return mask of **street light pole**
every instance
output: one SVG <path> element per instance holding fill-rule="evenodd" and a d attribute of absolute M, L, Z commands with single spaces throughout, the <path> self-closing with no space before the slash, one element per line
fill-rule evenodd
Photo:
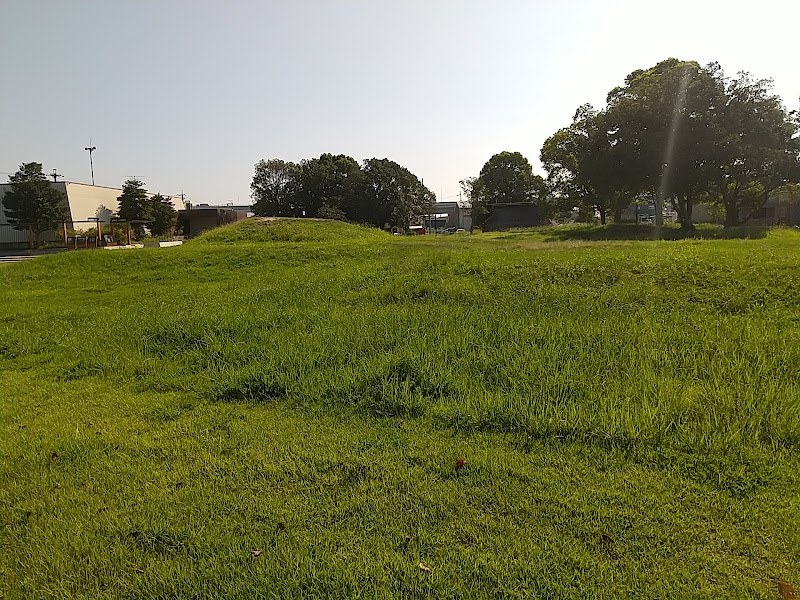
<path fill-rule="evenodd" d="M 92 154 L 96 149 L 96 147 L 91 145 L 91 138 L 90 141 L 90 145 L 89 147 L 85 147 L 85 150 L 89 152 L 90 158 L 90 163 L 91 173 L 92 183 L 93 187 L 95 185 L 94 181 L 93 164 Z"/>

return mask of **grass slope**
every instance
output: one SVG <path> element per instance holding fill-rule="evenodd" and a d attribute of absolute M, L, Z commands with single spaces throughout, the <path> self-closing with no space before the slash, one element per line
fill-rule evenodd
<path fill-rule="evenodd" d="M 230 244 L 274 242 L 338 242 L 353 243 L 359 241 L 386 241 L 390 239 L 389 234 L 372 227 L 350 224 L 339 221 L 295 218 L 255 218 L 213 229 L 203 234 L 193 241 L 195 245 L 205 243 L 225 243 Z"/>
<path fill-rule="evenodd" d="M 556 241 L 561 231 L 400 239 L 345 224 L 290 221 L 231 225 L 178 248 L 114 252 L 75 252 L 0 267 L 0 589 L 5 597 L 117 598 L 266 597 L 776 598 L 778 581 L 800 582 L 800 234 L 787 230 L 764 232 L 763 239 L 654 241 Z"/>

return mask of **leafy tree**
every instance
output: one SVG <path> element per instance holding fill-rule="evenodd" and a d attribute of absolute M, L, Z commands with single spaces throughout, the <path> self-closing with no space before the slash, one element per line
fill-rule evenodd
<path fill-rule="evenodd" d="M 55 223 L 71 220 L 68 202 L 65 194 L 52 187 L 43 173 L 41 163 L 30 162 L 22 164 L 19 169 L 9 180 L 10 188 L 3 197 L 3 202 L 7 218 L 10 223 L 18 225 L 17 229 L 23 230 L 30 228 L 34 237 L 34 246 L 38 248 L 41 233 L 53 228 Z"/>
<path fill-rule="evenodd" d="M 149 199 L 150 209 L 149 207 L 150 221 L 148 227 L 153 235 L 158 236 L 172 235 L 174 231 L 177 220 L 177 213 L 171 201 L 160 194 L 156 194 Z"/>
<path fill-rule="evenodd" d="M 590 206 L 602 216 L 611 209 L 617 221 L 631 198 L 656 198 L 656 226 L 661 226 L 664 203 L 669 202 L 676 211 L 682 228 L 692 229 L 693 206 L 700 201 L 712 203 L 726 212 L 726 225 L 735 225 L 748 219 L 764 205 L 773 191 L 800 179 L 800 123 L 798 113 L 789 113 L 772 92 L 770 80 L 754 80 L 747 72 L 728 80 L 716 62 L 703 67 L 696 63 L 669 58 L 648 69 L 633 71 L 622 85 L 609 92 L 606 108 L 596 112 L 589 104 L 579 108 L 570 127 L 559 130 L 545 142 L 540 157 L 548 172 L 548 184 L 556 204 Z"/>
<path fill-rule="evenodd" d="M 108 223 L 114 215 L 113 211 L 105 206 L 106 205 L 100 204 L 97 208 L 95 212 L 95 217 L 104 223 Z"/>
<path fill-rule="evenodd" d="M 471 209 L 471 220 L 470 233 L 477 224 L 483 223 L 488 216 L 488 212 L 485 206 L 481 201 L 481 183 L 478 177 L 470 177 L 464 179 L 459 182 L 462 192 L 467 204 Z"/>
<path fill-rule="evenodd" d="M 324 203 L 320 208 L 317 213 L 317 218 L 324 219 L 332 220 L 347 221 L 347 215 L 337 207 L 332 207 Z"/>
<path fill-rule="evenodd" d="M 361 172 L 359 164 L 351 157 L 344 155 L 334 155 L 326 153 L 316 159 L 304 160 L 300 166 L 300 182 L 297 198 L 307 217 L 316 217 L 319 210 L 323 205 L 337 208 L 346 214 L 351 214 L 357 196 Z"/>
<path fill-rule="evenodd" d="M 137 179 L 129 179 L 123 184 L 122 193 L 118 198 L 118 216 L 128 221 L 150 221 L 152 218 L 152 205 L 144 188 L 144 183 Z M 132 224 L 132 230 L 137 238 L 143 237 L 144 233 L 144 225 L 140 223 Z"/>
<path fill-rule="evenodd" d="M 303 208 L 299 195 L 301 168 L 298 164 L 277 159 L 271 159 L 267 161 L 262 160 L 255 164 L 255 172 L 251 185 L 251 194 L 254 201 L 254 212 L 261 216 L 283 216 L 298 217 L 303 216 Z"/>
<path fill-rule="evenodd" d="M 577 206 L 585 213 L 599 213 L 602 225 L 606 223 L 606 214 L 612 210 L 615 222 L 621 221 L 622 211 L 631 203 L 624 178 L 623 146 L 611 143 L 605 121 L 605 115 L 587 104 L 579 107 L 574 116 L 572 125 L 558 131 L 545 141 L 540 154 L 540 159 L 548 173 L 547 182 L 554 208 L 564 211 Z"/>
<path fill-rule="evenodd" d="M 409 224 L 423 214 L 435 200 L 435 196 L 407 169 L 388 159 L 366 159 L 362 167 L 350 156 L 325 153 L 318 158 L 302 161 L 299 165 L 276 159 L 257 162 L 251 187 L 256 213 L 262 215 L 332 218 L 368 223 L 378 226 L 395 225 L 407 228 Z"/>
<path fill-rule="evenodd" d="M 711 73 L 695 62 L 685 62 L 672 58 L 661 62 L 649 69 L 635 71 L 626 77 L 625 85 L 614 89 L 608 94 L 608 104 L 605 114 L 611 144 L 625 150 L 627 173 L 624 185 L 632 194 L 648 194 L 656 197 L 656 225 L 661 226 L 663 201 L 668 198 L 679 217 L 682 228 L 692 229 L 692 209 L 709 186 L 713 171 L 712 156 L 719 137 L 714 121 L 714 111 L 723 101 L 724 91 Z"/>
<path fill-rule="evenodd" d="M 435 200 L 434 194 L 424 186 L 420 180 L 406 168 L 391 160 L 373 158 L 364 160 L 358 196 L 353 205 L 351 219 L 380 226 L 393 225 L 406 228 L 415 220 L 426 213 Z"/>
<path fill-rule="evenodd" d="M 479 177 L 483 188 L 482 195 L 487 204 L 523 202 L 533 202 L 538 200 L 539 184 L 532 172 L 532 168 L 528 160 L 519 152 L 509 152 L 505 151 L 492 156 L 483 167 Z"/>
<path fill-rule="evenodd" d="M 483 167 L 477 180 L 471 184 L 472 218 L 475 224 L 481 224 L 489 214 L 491 205 L 501 203 L 536 202 L 542 209 L 546 209 L 545 202 L 547 191 L 546 183 L 542 177 L 533 174 L 531 164 L 521 153 L 504 151 L 491 157 Z"/>
<path fill-rule="evenodd" d="M 785 109 L 779 97 L 771 93 L 772 81 L 766 79 L 754 80 L 749 73 L 741 72 L 735 79 L 727 79 L 718 64 L 711 64 L 708 68 L 725 92 L 725 102 L 718 107 L 716 113 L 716 125 L 720 138 L 715 148 L 715 175 L 708 195 L 711 201 L 725 210 L 725 226 L 734 226 L 748 221 L 766 202 L 772 192 L 793 181 L 800 181 L 800 139 L 796 137 L 799 129 L 795 116 Z"/>

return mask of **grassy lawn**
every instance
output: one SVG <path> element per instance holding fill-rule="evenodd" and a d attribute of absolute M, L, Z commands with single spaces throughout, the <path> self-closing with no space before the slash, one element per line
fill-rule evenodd
<path fill-rule="evenodd" d="M 800 585 L 800 232 L 776 229 L 733 240 L 707 229 L 696 240 L 626 240 L 619 230 L 586 228 L 403 239 L 340 223 L 281 221 L 224 227 L 178 248 L 71 252 L 0 267 L 0 597 L 5 598 L 713 598 L 779 598 L 779 581 Z"/>

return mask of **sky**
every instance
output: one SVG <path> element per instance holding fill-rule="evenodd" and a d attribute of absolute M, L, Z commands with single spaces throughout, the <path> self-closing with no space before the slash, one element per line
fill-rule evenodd
<path fill-rule="evenodd" d="M 208 2 L 200 0 L 0 0 L 0 183 L 23 162 L 42 162 L 47 173 L 55 169 L 69 181 L 91 182 L 88 152 L 83 149 L 92 141 L 96 184 L 118 187 L 132 175 L 144 180 L 148 191 L 185 195 L 196 204 L 248 203 L 254 164 L 261 159 L 301 160 L 329 152 L 357 158 L 389 158 L 408 168 L 442 199 L 453 200 L 459 193 L 459 180 L 475 175 L 492 155 L 505 150 L 522 152 L 540 174 L 539 152 L 546 137 L 570 123 L 576 108 L 586 102 L 602 107 L 607 93 L 631 72 L 669 58 L 719 63 L 730 76 L 741 70 L 775 81 L 775 90 L 790 109 L 800 108 L 800 1 L 675 0 L 671 2 L 579 0 L 317 0 Z"/>

